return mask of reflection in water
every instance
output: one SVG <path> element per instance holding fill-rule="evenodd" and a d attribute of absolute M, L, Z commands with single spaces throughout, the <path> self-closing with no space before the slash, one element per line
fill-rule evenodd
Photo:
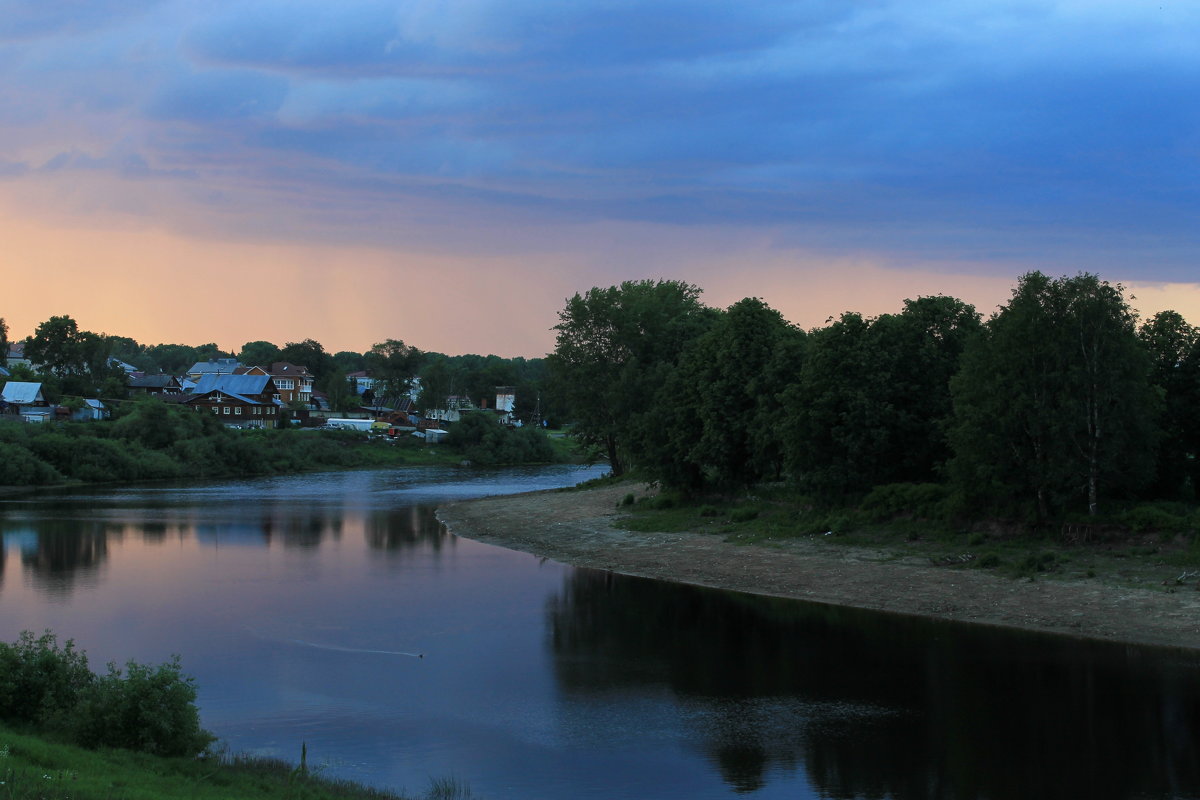
<path fill-rule="evenodd" d="M 752 792 L 801 763 L 819 790 L 832 797 L 963 798 L 1180 796 L 1200 792 L 1200 682 L 1195 681 L 1196 658 L 1148 659 L 1142 650 L 1042 636 L 1015 635 L 673 585 L 580 570 L 573 573 L 548 609 L 557 678 L 565 691 L 582 694 L 612 691 L 613 687 L 665 684 L 686 704 L 697 709 L 699 746 L 736 792 Z"/>
<path fill-rule="evenodd" d="M 109 537 L 120 539 L 124 527 L 101 522 L 47 520 L 33 524 L 30 528 L 35 538 L 33 547 L 23 547 L 21 554 L 22 565 L 35 584 L 51 594 L 62 595 L 71 593 L 76 580 L 98 570 L 108 556 Z"/>
<path fill-rule="evenodd" d="M 436 517 L 436 506 L 428 505 L 413 506 L 378 510 L 369 514 L 364 522 L 365 535 L 368 546 L 374 550 L 386 551 L 391 555 L 418 548 L 427 548 L 436 552 L 453 539 Z"/>

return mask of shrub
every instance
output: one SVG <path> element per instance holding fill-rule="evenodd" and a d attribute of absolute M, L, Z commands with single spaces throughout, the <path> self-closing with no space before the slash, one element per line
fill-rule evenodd
<path fill-rule="evenodd" d="M 730 517 L 730 521 L 734 523 L 743 523 L 755 520 L 759 515 L 758 510 L 746 508 L 732 510 Z"/>
<path fill-rule="evenodd" d="M 946 506 L 950 490 L 940 484 L 924 483 L 898 483 L 877 486 L 863 499 L 862 508 L 873 520 L 882 521 L 905 515 L 926 519 L 945 519 L 947 512 Z"/>
<path fill-rule="evenodd" d="M 1150 531 L 1177 532 L 1187 530 L 1190 526 L 1186 511 L 1178 513 L 1167 504 L 1154 504 L 1142 503 L 1122 513 L 1117 517 L 1120 523 L 1139 533 Z"/>
<path fill-rule="evenodd" d="M 54 484 L 62 479 L 61 474 L 51 466 L 35 456 L 24 448 L 18 445 L 0 442 L 0 486 L 24 486 Z"/>
<path fill-rule="evenodd" d="M 205 750 L 215 739 L 200 727 L 198 710 L 195 705 L 196 691 L 192 679 L 182 674 L 179 660 L 177 656 L 170 662 L 153 667 L 129 661 L 123 671 L 114 664 L 109 663 L 107 675 L 94 681 L 83 696 L 78 708 L 72 716 L 71 736 L 79 745 L 91 748 L 106 747 L 126 749 L 166 756 L 193 756 Z"/>
<path fill-rule="evenodd" d="M 71 639 L 60 647 L 54 634 L 48 631 L 36 638 L 31 631 L 23 631 L 14 644 L 0 643 L 0 719 L 49 727 L 58 727 L 63 716 L 76 707 L 81 695 L 94 681 L 95 677 L 88 668 L 86 654 L 76 650 Z"/>
<path fill-rule="evenodd" d="M 40 638 L 25 630 L 14 644 L 0 643 L 0 721 L 30 724 L 41 731 L 65 735 L 72 743 L 91 748 L 104 747 L 121 748 L 168 756 L 192 756 L 204 751 L 214 738 L 200 727 L 193 680 L 182 674 L 178 658 L 159 666 L 149 666 L 130 661 L 123 672 L 111 663 L 107 675 L 99 678 L 89 670 L 85 653 L 75 649 L 71 639 L 60 647 L 54 634 L 47 631 Z"/>

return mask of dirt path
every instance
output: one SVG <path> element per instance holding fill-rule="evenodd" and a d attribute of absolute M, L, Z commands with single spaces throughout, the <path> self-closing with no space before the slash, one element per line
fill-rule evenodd
<path fill-rule="evenodd" d="M 613 527 L 619 501 L 629 487 L 619 486 L 575 492 L 545 492 L 468 501 L 439 508 L 438 517 L 457 535 L 538 555 L 569 564 L 698 585 L 916 615 L 1143 644 L 1200 649 L 1200 593 L 1190 588 L 1173 593 L 1141 589 L 1123 589 L 1094 581 L 1012 580 L 977 569 L 936 567 L 882 560 L 880 553 L 807 539 L 788 540 L 776 546 L 735 545 L 709 534 L 627 532 Z"/>

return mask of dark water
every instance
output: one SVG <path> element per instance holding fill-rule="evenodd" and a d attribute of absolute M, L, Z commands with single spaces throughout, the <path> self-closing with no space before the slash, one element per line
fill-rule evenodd
<path fill-rule="evenodd" d="M 236 749 L 298 759 L 301 741 L 330 774 L 420 792 L 436 777 L 458 776 L 483 798 L 779 798 L 810 797 L 978 798 L 1151 798 L 1200 796 L 1200 667 L 1195 656 L 969 628 L 677 586 L 570 568 L 447 535 L 432 516 L 435 503 L 456 498 L 572 483 L 587 475 L 561 468 L 487 473 L 440 470 L 361 472 L 198 486 L 60 493 L 0 502 L 0 637 L 11 641 L 21 629 L 51 629 L 85 647 L 97 668 L 110 659 L 160 662 L 177 652 L 199 683 L 203 722 Z"/>

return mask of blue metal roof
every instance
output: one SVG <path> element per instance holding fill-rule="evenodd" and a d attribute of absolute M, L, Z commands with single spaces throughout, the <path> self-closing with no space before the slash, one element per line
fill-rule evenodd
<path fill-rule="evenodd" d="M 192 391 L 196 394 L 206 394 L 214 390 L 219 390 L 228 394 L 255 395 L 264 393 L 268 384 L 271 380 L 270 376 L 249 374 L 236 375 L 226 374 L 207 374 L 200 377 Z"/>

